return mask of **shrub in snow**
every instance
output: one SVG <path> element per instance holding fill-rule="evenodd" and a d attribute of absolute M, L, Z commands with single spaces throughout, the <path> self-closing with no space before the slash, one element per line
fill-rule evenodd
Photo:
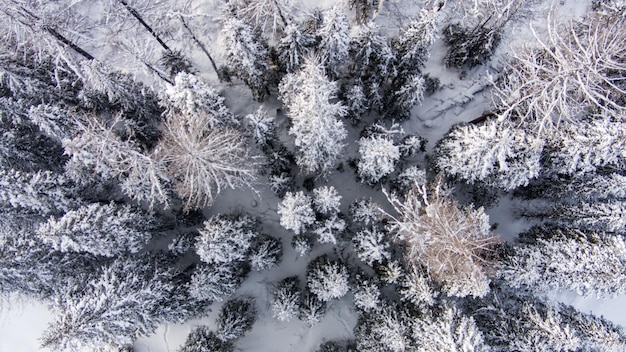
<path fill-rule="evenodd" d="M 480 125 L 457 125 L 437 144 L 435 163 L 436 167 L 450 177 L 456 177 L 470 183 L 482 182 L 490 186 L 507 190 L 512 190 L 520 186 L 528 184 L 530 180 L 538 176 L 540 169 L 541 153 L 543 149 L 543 141 L 519 128 L 509 126 L 493 119 Z"/>
<path fill-rule="evenodd" d="M 256 309 L 254 305 L 254 300 L 247 298 L 237 298 L 227 301 L 222 307 L 220 313 L 217 319 L 217 336 L 224 341 L 230 341 L 235 340 L 241 337 L 247 332 L 252 329 L 253 324 L 256 320 Z"/>
<path fill-rule="evenodd" d="M 315 214 L 312 207 L 312 201 L 310 197 L 306 195 L 301 191 L 295 193 L 287 192 L 284 199 L 278 206 L 278 214 L 281 216 L 280 221 L 281 226 L 298 234 L 299 234 L 306 230 L 308 226 L 312 225 L 315 221 Z"/>
<path fill-rule="evenodd" d="M 381 214 L 379 210 L 379 206 L 370 198 L 362 198 L 354 201 L 350 206 L 350 214 L 353 222 L 359 224 L 366 226 L 372 225 L 378 222 L 381 218 Z"/>
<path fill-rule="evenodd" d="M 202 261 L 209 264 L 220 264 L 246 260 L 254 238 L 258 236 L 256 220 L 247 216 L 239 216 L 217 215 L 204 222 L 204 228 L 198 230 L 199 234 L 196 243 L 196 252 Z"/>
<path fill-rule="evenodd" d="M 498 242 L 497 237 L 491 234 L 489 220 L 483 209 L 461 208 L 443 186 L 441 177 L 437 182 L 429 186 L 422 184 L 415 184 L 413 188 L 405 194 L 403 201 L 385 192 L 397 215 L 386 214 L 389 218 L 389 231 L 395 238 L 406 246 L 405 256 L 415 268 L 424 265 L 430 277 L 443 286 L 443 291 L 449 295 L 482 297 L 487 293 L 489 286 L 489 276 L 496 264 L 491 253 Z"/>
<path fill-rule="evenodd" d="M 36 233 L 43 242 L 49 244 L 56 250 L 64 252 L 86 252 L 101 256 L 114 257 L 124 252 L 137 253 L 151 238 L 157 222 L 153 215 L 127 205 L 121 206 L 114 203 L 106 204 L 94 203 L 68 212 L 60 218 L 51 218 L 37 229 Z"/>
<path fill-rule="evenodd" d="M 227 296 L 231 295 L 241 284 L 246 277 L 249 271 L 249 267 L 243 263 L 239 262 L 233 262 L 217 265 L 199 265 L 192 275 L 188 287 L 190 296 L 198 300 L 205 301 L 221 301 Z"/>
<path fill-rule="evenodd" d="M 357 165 L 357 170 L 359 178 L 364 182 L 371 184 L 377 183 L 381 178 L 390 174 L 394 171 L 396 164 L 400 158 L 400 149 L 388 138 L 381 136 L 373 136 L 359 139 L 359 150 L 360 158 Z"/>
<path fill-rule="evenodd" d="M 337 193 L 336 189 L 332 186 L 322 186 L 317 188 L 313 189 L 313 204 L 315 211 L 321 214 L 328 215 L 332 213 L 337 213 L 339 210 L 341 196 Z"/>
<path fill-rule="evenodd" d="M 212 331 L 206 326 L 198 326 L 191 331 L 182 347 L 176 351 L 179 352 L 234 352 L 234 347 L 231 341 L 223 341 Z"/>
<path fill-rule="evenodd" d="M 326 314 L 327 306 L 326 302 L 319 299 L 317 295 L 306 290 L 301 299 L 299 309 L 299 314 L 298 316 L 300 320 L 310 327 L 315 325 L 319 323 L 323 318 Z"/>
<path fill-rule="evenodd" d="M 360 260 L 371 266 L 375 263 L 382 263 L 387 260 L 390 259 L 391 255 L 389 251 L 389 244 L 385 238 L 385 232 L 381 230 L 378 227 L 375 226 L 369 227 L 357 232 L 352 241 L 356 252 Z"/>
<path fill-rule="evenodd" d="M 311 239 L 308 235 L 302 234 L 293 237 L 292 242 L 292 246 L 297 254 L 302 257 L 310 253 L 312 248 L 313 243 Z"/>
<path fill-rule="evenodd" d="M 367 312 L 378 308 L 380 303 L 380 288 L 374 283 L 366 280 L 362 281 L 358 284 L 354 293 L 354 303 L 357 308 L 363 311 Z"/>
<path fill-rule="evenodd" d="M 337 88 L 336 83 L 329 81 L 325 75 L 322 65 L 313 59 L 308 59 L 301 70 L 285 76 L 281 81 L 279 87 L 280 96 L 286 107 L 292 123 L 289 134 L 294 136 L 297 151 L 296 162 L 301 169 L 306 172 L 327 172 L 332 168 L 339 157 L 343 148 L 343 141 L 347 135 L 343 122 L 338 119 L 346 115 L 347 109 L 339 102 L 333 102 L 337 96 Z"/>
<path fill-rule="evenodd" d="M 264 235 L 256 239 L 251 249 L 248 258 L 252 271 L 260 271 L 269 269 L 278 266 L 283 254 L 282 243 L 279 239 L 270 236 Z"/>
<path fill-rule="evenodd" d="M 328 243 L 337 244 L 337 238 L 345 231 L 346 227 L 346 223 L 339 215 L 333 215 L 326 219 L 316 222 L 315 227 L 312 232 L 316 235 L 319 243 Z"/>
<path fill-rule="evenodd" d="M 583 296 L 595 295 L 600 298 L 615 296 L 626 292 L 626 278 L 623 274 L 626 270 L 626 246 L 623 237 L 618 235 L 607 235 L 603 233 L 589 233 L 574 229 L 541 226 L 530 229 L 527 233 L 520 235 L 524 240 L 530 242 L 516 246 L 510 256 L 505 260 L 500 272 L 501 277 L 513 288 L 526 288 L 539 292 L 568 289 L 574 291 Z"/>
<path fill-rule="evenodd" d="M 341 298 L 348 292 L 349 286 L 349 277 L 347 269 L 342 263 L 331 259 L 326 256 L 320 256 L 312 261 L 309 265 L 307 271 L 307 286 L 311 292 L 317 296 L 321 300 L 325 302 L 337 298 Z"/>
<path fill-rule="evenodd" d="M 282 322 L 286 322 L 298 317 L 300 304 L 300 298 L 301 294 L 300 289 L 300 282 L 297 276 L 289 277 L 280 281 L 277 286 L 273 294 L 273 298 L 271 303 L 272 315 L 274 318 Z"/>

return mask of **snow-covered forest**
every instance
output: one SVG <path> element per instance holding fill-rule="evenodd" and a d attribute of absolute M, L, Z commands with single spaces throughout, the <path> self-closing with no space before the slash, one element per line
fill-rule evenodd
<path fill-rule="evenodd" d="M 32 324 L 48 326 L 0 336 L 0 351 L 261 351 L 265 352 L 626 351 L 625 320 L 608 319 L 563 303 L 566 294 L 602 301 L 626 296 L 626 2 L 620 0 L 57 0 L 0 0 L 0 324 L 9 324 L 28 308 Z"/>

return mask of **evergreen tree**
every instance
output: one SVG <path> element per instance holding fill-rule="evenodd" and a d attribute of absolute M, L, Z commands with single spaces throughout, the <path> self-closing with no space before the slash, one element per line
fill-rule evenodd
<path fill-rule="evenodd" d="M 336 189 L 332 186 L 321 186 L 313 189 L 313 206 L 316 212 L 321 214 L 328 215 L 339 212 L 340 201 L 342 197 L 338 194 Z"/>
<path fill-rule="evenodd" d="M 349 35 L 350 29 L 346 14 L 344 10 L 338 6 L 334 6 L 324 12 L 321 25 L 317 31 L 317 35 L 320 39 L 318 46 L 319 55 L 321 56 L 323 65 L 324 65 L 329 76 L 335 78 L 339 77 L 342 67 L 345 63 L 348 57 L 350 40 Z"/>
<path fill-rule="evenodd" d="M 239 262 L 231 262 L 226 264 L 214 265 L 201 264 L 192 274 L 191 279 L 188 285 L 189 295 L 193 298 L 200 301 L 221 301 L 226 297 L 232 294 L 241 284 L 249 272 L 249 268 L 245 263 Z"/>
<path fill-rule="evenodd" d="M 514 248 L 514 252 L 504 261 L 504 265 L 500 272 L 501 277 L 511 286 L 515 288 L 526 288 L 539 292 L 564 289 L 572 290 L 583 296 L 588 296 L 594 294 L 599 297 L 613 296 L 626 292 L 626 279 L 623 274 L 626 270 L 626 247 L 623 236 L 611 236 L 601 233 L 589 233 L 574 229 L 539 226 L 519 236 L 526 241 Z"/>
<path fill-rule="evenodd" d="M 277 46 L 280 62 L 288 73 L 294 72 L 305 62 L 305 58 L 315 44 L 315 37 L 304 31 L 295 23 L 291 23 L 284 29 L 284 34 Z"/>
<path fill-rule="evenodd" d="M 172 319 L 169 303 L 175 288 L 172 282 L 172 272 L 150 263 L 126 258 L 120 258 L 109 265 L 103 266 L 100 276 L 86 282 L 81 282 L 70 288 L 60 299 L 56 308 L 57 316 L 55 320 L 44 333 L 41 345 L 58 350 L 82 350 L 122 348 L 132 344 L 137 337 L 144 336 L 154 332 L 159 324 Z"/>
<path fill-rule="evenodd" d="M 56 250 L 63 252 L 87 252 L 98 256 L 113 257 L 125 252 L 135 253 L 142 249 L 152 236 L 152 232 L 158 227 L 158 222 L 153 215 L 133 208 L 129 205 L 121 206 L 113 203 L 107 204 L 94 203 L 68 212 L 59 218 L 51 218 L 37 229 L 36 233 L 42 241 Z"/>
<path fill-rule="evenodd" d="M 385 176 L 391 174 L 394 170 L 396 164 L 400 158 L 400 152 L 399 147 L 394 144 L 392 140 L 383 136 L 372 136 L 359 139 L 359 150 L 360 158 L 357 167 L 357 172 L 361 181 L 372 185 L 377 183 Z"/>
<path fill-rule="evenodd" d="M 315 214 L 312 207 L 312 199 L 301 191 L 300 191 L 295 193 L 287 192 L 283 200 L 278 207 L 278 214 L 281 216 L 280 223 L 285 229 L 294 231 L 297 235 L 305 231 L 307 227 L 313 224 L 315 220 Z"/>
<path fill-rule="evenodd" d="M 347 134 L 342 122 L 338 119 L 346 115 L 346 108 L 339 102 L 331 103 L 336 98 L 337 90 L 336 84 L 326 79 L 321 64 L 310 58 L 299 72 L 286 75 L 281 82 L 279 88 L 281 98 L 287 108 L 292 125 L 288 133 L 295 137 L 295 143 L 297 150 L 296 161 L 299 167 L 306 172 L 328 172 L 339 157 Z"/>
<path fill-rule="evenodd" d="M 315 294 L 307 290 L 304 292 L 300 301 L 299 313 L 298 318 L 308 326 L 311 327 L 317 324 L 322 320 L 325 315 L 327 310 L 327 306 L 326 302 L 322 300 Z"/>
<path fill-rule="evenodd" d="M 378 286 L 374 283 L 368 280 L 360 280 L 354 292 L 354 303 L 357 308 L 365 312 L 368 312 L 378 308 L 380 304 L 380 290 Z"/>
<path fill-rule="evenodd" d="M 283 254 L 282 246 L 282 242 L 278 239 L 274 237 L 264 235 L 256 239 L 250 250 L 248 257 L 252 271 L 261 271 L 270 269 L 278 266 Z"/>
<path fill-rule="evenodd" d="M 217 215 L 204 222 L 204 227 L 198 231 L 200 235 L 196 242 L 196 252 L 202 261 L 208 264 L 221 265 L 246 260 L 253 244 L 253 240 L 258 236 L 256 220 L 248 216 L 235 216 Z"/>
<path fill-rule="evenodd" d="M 269 66 L 267 62 L 268 58 L 268 52 L 267 47 L 258 34 L 247 24 L 243 20 L 233 17 L 227 19 L 222 30 L 222 35 L 224 39 L 224 48 L 226 55 L 227 69 L 243 81 L 252 91 L 254 97 L 258 100 L 263 100 L 266 94 L 267 86 L 267 77 Z"/>
<path fill-rule="evenodd" d="M 234 352 L 234 347 L 231 341 L 222 341 L 215 333 L 205 326 L 198 326 L 190 332 L 183 346 L 177 350 L 180 352 Z"/>
<path fill-rule="evenodd" d="M 331 259 L 326 256 L 322 256 L 315 259 L 309 264 L 307 274 L 307 287 L 321 300 L 325 302 L 335 298 L 341 298 L 347 293 L 349 288 L 347 268 L 339 262 Z"/>
<path fill-rule="evenodd" d="M 273 298 L 271 304 L 272 314 L 275 319 L 282 322 L 287 322 L 298 316 L 300 301 L 300 282 L 297 276 L 285 278 L 278 283 L 273 294 Z"/>
<path fill-rule="evenodd" d="M 317 236 L 319 243 L 329 243 L 336 244 L 339 237 L 345 231 L 346 227 L 346 222 L 339 215 L 333 215 L 317 222 L 312 232 Z"/>
<path fill-rule="evenodd" d="M 238 339 L 251 329 L 256 319 L 256 308 L 255 308 L 253 299 L 238 298 L 227 301 L 222 307 L 220 313 L 217 319 L 217 336 L 223 341 L 230 341 Z"/>
<path fill-rule="evenodd" d="M 523 185 L 527 185 L 529 181 L 539 175 L 541 154 L 543 147 L 543 141 L 521 129 L 513 127 L 492 120 L 480 125 L 457 125 L 437 144 L 435 166 L 447 175 L 461 179 L 470 183 L 480 182 L 492 187 L 511 190 Z"/>
<path fill-rule="evenodd" d="M 385 232 L 380 229 L 376 226 L 372 226 L 359 231 L 356 234 L 352 239 L 355 251 L 360 260 L 371 266 L 375 263 L 381 263 L 391 258 L 391 254 L 389 251 L 389 244 L 385 238 Z"/>

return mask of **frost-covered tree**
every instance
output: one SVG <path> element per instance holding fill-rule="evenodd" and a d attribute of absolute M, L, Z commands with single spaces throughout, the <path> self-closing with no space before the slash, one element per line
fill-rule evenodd
<path fill-rule="evenodd" d="M 301 29 L 296 23 L 290 23 L 285 27 L 283 36 L 280 40 L 277 47 L 281 64 L 284 65 L 286 71 L 289 73 L 295 72 L 304 62 L 306 57 L 315 43 L 315 37 Z"/>
<path fill-rule="evenodd" d="M 282 31 L 286 32 L 286 28 L 292 23 L 290 19 L 293 8 L 293 0 L 242 0 L 236 2 L 241 4 L 237 10 L 237 14 L 248 23 L 253 25 L 255 29 L 260 31 L 265 34 L 270 41 L 276 40 Z"/>
<path fill-rule="evenodd" d="M 239 262 L 233 262 L 219 265 L 201 265 L 193 272 L 188 287 L 190 296 L 197 300 L 204 301 L 221 301 L 226 297 L 232 294 L 241 284 L 249 272 L 249 267 L 243 263 Z"/>
<path fill-rule="evenodd" d="M 293 237 L 291 245 L 297 254 L 302 257 L 310 253 L 312 249 L 313 242 L 309 236 L 305 234 L 301 234 Z"/>
<path fill-rule="evenodd" d="M 282 202 L 278 206 L 278 214 L 281 216 L 280 221 L 281 226 L 298 234 L 302 233 L 311 225 L 315 222 L 315 214 L 312 207 L 312 201 L 310 197 L 306 195 L 301 190 L 295 193 L 287 192 Z"/>
<path fill-rule="evenodd" d="M 300 289 L 300 282 L 297 276 L 285 278 L 278 283 L 273 294 L 273 298 L 271 304 L 272 316 L 279 321 L 283 322 L 287 322 L 297 317 L 299 313 L 300 299 L 301 294 Z"/>
<path fill-rule="evenodd" d="M 174 85 L 167 85 L 163 93 L 160 97 L 160 104 L 166 109 L 165 115 L 174 118 L 178 118 L 182 115 L 191 120 L 194 116 L 203 116 L 209 128 L 237 125 L 239 122 L 226 106 L 223 97 L 219 95 L 217 91 L 210 86 L 199 79 L 194 75 L 186 73 L 181 73 L 175 76 Z"/>
<path fill-rule="evenodd" d="M 380 229 L 376 226 L 371 226 L 358 231 L 352 240 L 356 252 L 359 258 L 368 265 L 373 266 L 375 262 L 381 263 L 391 258 L 391 254 L 389 251 L 389 244 L 385 238 L 385 232 Z"/>
<path fill-rule="evenodd" d="M 551 174 L 579 175 L 586 173 L 590 173 L 602 168 L 613 168 L 622 169 L 626 159 L 626 134 L 621 120 L 612 120 L 606 116 L 589 116 L 586 120 L 574 123 L 561 123 L 560 133 L 550 138 L 548 144 L 549 150 L 546 154 L 547 163 L 544 173 Z"/>
<path fill-rule="evenodd" d="M 322 214 L 327 215 L 339 212 L 340 201 L 342 197 L 338 193 L 334 186 L 321 186 L 313 189 L 313 206 L 316 212 Z"/>
<path fill-rule="evenodd" d="M 348 59 L 350 38 L 349 34 L 350 28 L 348 20 L 344 9 L 336 5 L 325 11 L 324 11 L 321 25 L 316 34 L 321 39 L 317 47 L 320 56 L 329 76 L 334 78 L 339 76 L 342 68 Z"/>
<path fill-rule="evenodd" d="M 38 227 L 36 234 L 42 241 L 56 250 L 63 252 L 87 252 L 98 256 L 113 257 L 126 252 L 135 253 L 142 249 L 147 242 L 152 238 L 152 232 L 158 228 L 158 221 L 153 215 L 127 205 L 118 205 L 114 203 L 104 204 L 94 203 L 69 211 L 59 218 L 52 217 L 45 223 Z"/>
<path fill-rule="evenodd" d="M 509 190 L 528 184 L 530 180 L 538 176 L 541 168 L 540 163 L 544 142 L 523 130 L 500 123 L 494 120 L 490 120 L 480 125 L 456 125 L 438 144 L 435 151 L 436 155 L 435 164 L 438 169 L 449 176 L 461 179 L 470 183 L 483 183 L 493 187 Z"/>
<path fill-rule="evenodd" d="M 316 222 L 315 227 L 312 231 L 317 237 L 319 243 L 328 243 L 337 244 L 337 238 L 344 232 L 346 228 L 346 224 L 345 220 L 341 217 L 335 214 L 325 219 Z"/>
<path fill-rule="evenodd" d="M 437 295 L 429 278 L 428 278 L 418 270 L 413 268 L 408 272 L 406 273 L 401 283 L 401 287 L 399 291 L 402 301 L 409 302 L 415 306 L 420 307 L 425 305 L 430 306 L 434 304 L 434 300 Z"/>
<path fill-rule="evenodd" d="M 366 226 L 372 225 L 378 222 L 381 218 L 381 214 L 379 210 L 379 205 L 374 202 L 371 198 L 362 198 L 354 201 L 350 206 L 350 215 L 353 222 L 359 224 Z"/>
<path fill-rule="evenodd" d="M 399 75 L 420 72 L 422 68 L 429 56 L 430 46 L 434 43 L 437 38 L 437 23 L 439 19 L 440 9 L 431 8 L 433 9 L 424 8 L 420 12 L 406 27 L 401 30 L 400 34 L 394 42 L 393 46 L 397 53 Z"/>
<path fill-rule="evenodd" d="M 369 83 L 376 82 L 382 85 L 389 77 L 393 77 L 396 73 L 395 68 L 395 64 L 396 56 L 387 38 L 380 33 L 380 28 L 373 23 L 368 23 L 359 27 L 350 42 L 350 55 L 352 60 L 350 68 L 350 71 L 358 77 L 365 83 Z"/>
<path fill-rule="evenodd" d="M 268 114 L 263 107 L 260 107 L 256 112 L 245 116 L 245 122 L 251 132 L 256 143 L 263 148 L 268 146 L 268 144 L 273 142 L 276 137 L 276 122 L 274 118 Z"/>
<path fill-rule="evenodd" d="M 244 261 L 248 258 L 248 255 L 253 244 L 253 240 L 259 235 L 256 229 L 256 220 L 248 216 L 239 216 L 217 215 L 204 222 L 204 227 L 198 230 L 199 234 L 196 243 L 196 252 L 202 261 L 208 264 L 218 265 Z"/>
<path fill-rule="evenodd" d="M 611 236 L 601 233 L 589 233 L 574 229 L 541 226 L 530 230 L 520 236 L 527 242 L 516 246 L 510 256 L 505 260 L 500 272 L 501 277 L 511 286 L 515 288 L 526 288 L 539 292 L 547 292 L 553 290 L 568 289 L 574 291 L 583 296 L 589 296 L 593 294 L 600 297 L 614 296 L 626 292 L 626 279 L 623 274 L 626 270 L 626 247 L 623 237 L 618 235 Z"/>
<path fill-rule="evenodd" d="M 176 352 L 230 352 L 234 351 L 234 347 L 231 341 L 222 341 L 215 333 L 205 326 L 198 326 L 190 332 L 184 344 Z"/>
<path fill-rule="evenodd" d="M 236 298 L 228 301 L 222 306 L 220 313 L 217 319 L 217 334 L 220 339 L 224 341 L 230 341 L 235 340 L 241 337 L 247 332 L 252 329 L 253 324 L 256 320 L 256 310 L 254 300 L 246 298 Z"/>
<path fill-rule="evenodd" d="M 464 297 L 469 295 L 477 297 L 485 296 L 489 289 L 490 275 L 495 265 L 492 253 L 499 239 L 490 232 L 489 219 L 482 208 L 462 207 L 454 200 L 440 178 L 431 185 L 415 183 L 411 190 L 404 195 L 404 200 L 400 200 L 394 195 L 390 195 L 385 192 L 397 215 L 386 214 L 389 219 L 389 230 L 396 240 L 406 245 L 406 258 L 415 267 L 424 266 L 431 277 L 442 286 L 442 290 L 449 295 Z"/>
<path fill-rule="evenodd" d="M 163 163 L 142 152 L 137 143 L 131 139 L 122 140 L 117 132 L 120 128 L 126 134 L 133 134 L 120 114 L 107 124 L 94 115 L 86 115 L 74 121 L 77 129 L 77 135 L 62 141 L 65 152 L 71 157 L 66 166 L 66 174 L 79 184 L 84 184 L 88 185 L 93 182 L 94 174 L 105 180 L 118 179 L 125 194 L 132 199 L 138 202 L 146 201 L 151 207 L 159 203 L 167 206 L 169 202 L 169 195 L 168 180 Z"/>
<path fill-rule="evenodd" d="M 398 176 L 392 180 L 392 188 L 396 193 L 400 194 L 404 194 L 411 188 L 413 184 L 417 183 L 422 184 L 427 181 L 426 171 L 418 168 L 417 166 L 410 166 L 398 173 Z"/>
<path fill-rule="evenodd" d="M 282 246 L 282 242 L 278 239 L 274 237 L 263 235 L 264 236 L 258 237 L 250 249 L 250 253 L 248 255 L 248 260 L 253 271 L 263 271 L 278 266 L 283 254 Z"/>
<path fill-rule="evenodd" d="M 317 296 L 321 300 L 326 302 L 332 299 L 343 297 L 348 291 L 349 287 L 349 276 L 346 267 L 341 263 L 326 256 L 322 256 L 315 259 L 309 264 L 307 272 L 307 286 L 311 292 Z"/>
<path fill-rule="evenodd" d="M 405 322 L 405 313 L 399 309 L 395 309 L 387 304 L 384 306 L 372 311 L 364 316 L 356 326 L 354 332 L 357 342 L 357 350 L 366 352 L 382 351 L 399 352 L 415 349 L 416 345 L 412 344 L 410 333 L 410 325 Z"/>
<path fill-rule="evenodd" d="M 205 114 L 187 115 L 168 116 L 164 124 L 163 137 L 156 153 L 158 160 L 166 167 L 167 173 L 174 181 L 176 190 L 179 195 L 184 201 L 184 206 L 186 210 L 205 207 L 213 203 L 216 196 L 225 188 L 251 188 L 256 176 L 256 165 L 249 155 L 249 148 L 246 141 L 238 130 L 231 128 L 211 128 L 211 118 Z"/>
<path fill-rule="evenodd" d="M 171 319 L 168 302 L 172 297 L 175 287 L 172 281 L 172 272 L 146 262 L 125 258 L 121 258 L 103 267 L 99 276 L 86 282 L 76 283 L 76 287 L 69 287 L 57 304 L 55 309 L 57 316 L 44 333 L 42 339 L 42 345 L 57 350 L 82 350 L 113 349 L 131 345 L 136 338 L 153 333 L 159 324 Z"/>
<path fill-rule="evenodd" d="M 268 61 L 268 50 L 266 45 L 258 34 L 253 28 L 241 19 L 235 17 L 231 17 L 225 20 L 221 35 L 224 42 L 224 48 L 226 59 L 227 70 L 243 81 L 252 91 L 253 95 L 257 100 L 261 100 L 265 97 L 267 86 L 267 76 L 269 68 Z"/>
<path fill-rule="evenodd" d="M 300 303 L 298 316 L 300 320 L 310 327 L 315 325 L 319 323 L 323 318 L 326 314 L 327 306 L 326 302 L 322 300 L 315 294 L 309 291 L 305 291 L 305 292 L 302 296 Z"/>
<path fill-rule="evenodd" d="M 389 285 L 394 284 L 398 284 L 400 279 L 404 276 L 404 269 L 401 265 L 397 260 L 389 260 L 382 263 L 375 263 L 375 271 L 378 276 L 384 283 Z"/>
<path fill-rule="evenodd" d="M 502 351 L 527 351 L 531 352 L 550 351 L 574 351 L 578 350 L 593 351 L 621 351 L 626 343 L 626 337 L 622 328 L 602 318 L 582 313 L 562 304 L 552 305 L 532 297 L 521 295 L 519 290 L 512 290 L 505 287 L 496 286 L 492 293 L 483 299 L 474 301 L 468 307 L 486 342 L 491 345 L 493 350 Z"/>
<path fill-rule="evenodd" d="M 626 199 L 626 176 L 616 173 L 606 174 L 588 173 L 576 177 L 558 178 L 550 178 L 543 182 L 532 184 L 521 192 L 523 196 L 531 198 L 538 197 L 565 202 L 572 202 L 576 203 L 582 201 L 594 202 Z"/>
<path fill-rule="evenodd" d="M 359 284 L 358 284 L 354 293 L 354 303 L 357 308 L 365 312 L 367 312 L 378 308 L 380 304 L 380 291 L 379 287 L 375 283 L 368 280 L 359 280 Z"/>
<path fill-rule="evenodd" d="M 360 179 L 369 184 L 374 184 L 380 181 L 384 177 L 390 174 L 395 170 L 395 166 L 400 158 L 400 151 L 398 146 L 394 144 L 392 140 L 383 136 L 371 136 L 359 139 L 359 151 L 360 157 L 357 166 L 357 172 Z"/>
<path fill-rule="evenodd" d="M 296 161 L 299 167 L 306 172 L 327 172 L 334 166 L 335 162 L 340 156 L 347 133 L 343 124 L 339 119 L 347 114 L 347 109 L 339 102 L 333 102 L 337 96 L 337 84 L 328 80 L 324 73 L 322 65 L 311 57 L 305 63 L 300 71 L 285 76 L 279 86 L 280 96 L 286 107 L 292 123 L 289 134 L 294 136 L 297 150 Z"/>
<path fill-rule="evenodd" d="M 414 337 L 421 350 L 428 351 L 454 351 L 462 352 L 466 351 L 479 352 L 487 352 L 492 350 L 485 342 L 483 335 L 477 326 L 473 318 L 465 315 L 455 308 L 447 307 L 443 307 L 443 311 L 435 316 L 426 317 L 414 320 L 412 328 Z"/>
<path fill-rule="evenodd" d="M 62 175 L 54 173 L 50 171 L 39 171 L 35 173 L 22 172 L 11 169 L 0 170 L 0 207 L 5 208 L 10 207 L 22 210 L 33 215 L 47 216 L 52 215 L 59 215 L 76 208 L 80 206 L 82 202 L 75 197 L 76 190 L 72 182 Z"/>
<path fill-rule="evenodd" d="M 561 121 L 578 121 L 592 111 L 617 120 L 622 119 L 626 106 L 624 102 L 624 89 L 619 79 L 626 71 L 626 63 L 619 58 L 623 48 L 622 44 L 626 35 L 626 22 L 622 16 L 605 15 L 593 13 L 580 22 L 576 21 L 556 22 L 555 13 L 549 12 L 546 33 L 535 33 L 536 45 L 514 49 L 507 65 L 507 73 L 496 85 L 496 95 L 502 110 L 501 119 L 529 122 L 536 133 L 550 135 L 550 130 L 559 129 Z M 590 62 L 596 63 L 590 66 Z"/>

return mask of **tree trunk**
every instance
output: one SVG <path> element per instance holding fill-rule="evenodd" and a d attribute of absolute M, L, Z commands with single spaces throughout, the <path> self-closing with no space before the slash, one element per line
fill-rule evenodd
<path fill-rule="evenodd" d="M 118 2 L 124 6 L 131 14 L 134 17 L 141 23 L 144 27 L 159 43 L 166 51 L 171 52 L 171 50 L 167 45 L 151 27 L 146 23 L 138 12 L 128 4 L 126 0 L 118 0 Z"/>
<path fill-rule="evenodd" d="M 215 62 L 203 43 L 197 38 L 191 29 L 188 25 L 183 16 L 181 14 L 180 18 L 182 23 L 184 27 L 189 33 L 194 41 L 201 49 L 209 59 L 214 70 L 215 71 L 220 82 L 224 82 L 221 74 L 217 67 Z"/>

